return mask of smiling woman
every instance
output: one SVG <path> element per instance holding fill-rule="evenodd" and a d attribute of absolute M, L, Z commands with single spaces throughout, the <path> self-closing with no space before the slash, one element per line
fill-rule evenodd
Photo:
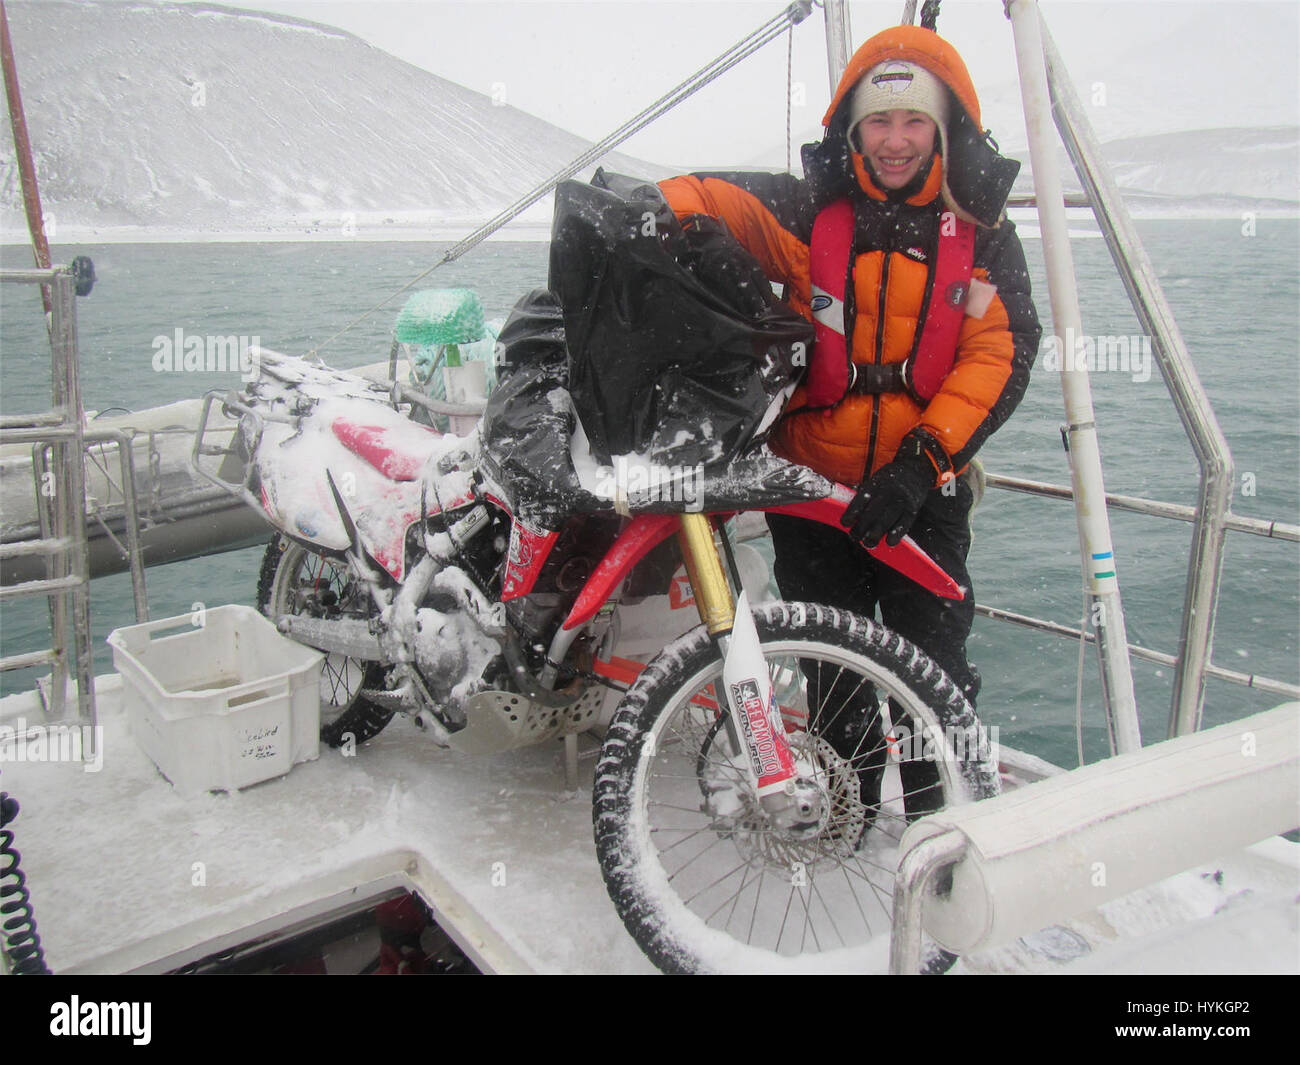
<path fill-rule="evenodd" d="M 938 128 L 934 120 L 919 111 L 896 109 L 890 111 L 873 113 L 861 120 L 854 133 L 861 152 L 871 167 L 878 184 L 889 189 L 901 189 L 917 177 L 923 165 L 931 162 Z"/>
<path fill-rule="evenodd" d="M 974 615 L 972 602 L 944 603 L 883 571 L 858 546 L 896 545 L 908 534 L 964 588 L 972 585 L 964 565 L 970 545 L 968 518 L 973 496 L 964 474 L 976 451 L 1013 411 L 1025 392 L 1040 333 L 1020 242 L 1003 208 L 1019 165 L 998 155 L 984 138 L 978 97 L 964 61 L 951 44 L 927 28 L 903 24 L 880 32 L 861 45 L 848 64 L 823 120 L 824 137 L 802 150 L 806 178 L 748 172 L 692 174 L 659 183 L 682 222 L 701 215 L 720 220 L 755 257 L 769 281 L 782 284 L 792 306 L 814 322 L 817 334 L 808 369 L 773 433 L 773 451 L 843 484 L 859 487 L 841 521 L 847 532 L 817 528 L 785 516 L 769 516 L 778 586 L 787 600 L 824 602 L 870 618 L 875 613 L 936 660 L 973 704 L 980 689 L 979 674 L 966 659 L 965 646 Z"/>
<path fill-rule="evenodd" d="M 949 92 L 942 81 L 923 66 L 915 62 L 894 61 L 881 64 L 860 80 L 852 92 L 849 108 L 850 143 L 865 159 L 878 183 L 888 190 L 902 189 L 931 168 L 937 136 L 943 159 L 949 159 L 946 131 L 950 113 Z"/>

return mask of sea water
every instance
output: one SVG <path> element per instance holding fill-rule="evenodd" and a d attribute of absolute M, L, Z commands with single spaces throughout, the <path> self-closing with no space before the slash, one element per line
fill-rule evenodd
<path fill-rule="evenodd" d="M 91 255 L 100 281 L 77 305 L 84 402 L 92 410 L 140 409 L 240 386 L 239 372 L 189 372 L 157 367 L 158 339 L 177 335 L 257 337 L 270 349 L 296 354 L 315 348 L 332 366 L 349 367 L 387 359 L 395 318 L 407 294 L 392 295 L 440 259 L 446 244 L 392 243 L 203 244 L 57 246 L 55 261 Z M 1139 230 L 1234 456 L 1234 511 L 1241 515 L 1300 524 L 1300 280 L 1300 220 L 1259 218 L 1140 223 Z M 1108 492 L 1195 504 L 1198 466 L 1101 238 L 1073 241 L 1084 329 L 1093 344 L 1092 382 Z M 1083 608 L 1075 515 L 1068 503 L 991 489 L 973 519 L 972 573 L 978 602 L 1078 627 Z M 986 724 L 999 726 L 1001 742 L 1074 766 L 1077 641 L 978 618 L 969 651 L 984 678 L 978 709 Z M 1215 631 L 1215 664 L 1296 684 L 1300 679 L 1300 545 L 1230 532 Z M 1111 520 L 1130 643 L 1176 653 L 1191 534 L 1190 524 L 1113 511 Z M 1058 355 L 1044 345 L 1023 404 L 980 452 L 989 471 L 999 474 L 1068 485 Z M 0 291 L 0 410 L 11 414 L 49 406 L 48 355 L 35 289 L 6 285 Z M 195 606 L 254 601 L 261 551 L 247 550 L 147 570 L 152 617 L 188 614 Z M 548 247 L 541 243 L 486 243 L 413 287 L 473 287 L 490 317 L 504 317 L 519 296 L 546 282 Z M 110 629 L 133 622 L 129 578 L 123 574 L 94 581 L 91 606 L 99 672 L 112 667 L 103 639 Z M 1148 743 L 1167 734 L 1172 669 L 1133 661 L 1143 734 Z M 31 600 L 3 604 L 0 644 L 5 655 L 36 649 L 48 641 L 44 603 Z M 1212 680 L 1207 683 L 1206 724 L 1216 724 L 1281 703 L 1281 697 Z M 1084 748 L 1089 760 L 1106 753 L 1095 651 L 1087 649 L 1083 670 Z M 1052 325 L 1038 239 L 1023 240 L 1046 333 Z M 28 249 L 8 245 L 0 250 L 5 268 L 30 265 Z M 0 676 L 5 693 L 32 686 L 34 672 Z"/>

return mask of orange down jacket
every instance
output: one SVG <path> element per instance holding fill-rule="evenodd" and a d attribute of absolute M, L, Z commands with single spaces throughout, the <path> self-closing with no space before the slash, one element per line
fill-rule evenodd
<path fill-rule="evenodd" d="M 810 319 L 809 247 L 814 220 L 821 209 L 848 194 L 855 207 L 853 270 L 845 302 L 849 348 L 854 363 L 898 364 L 909 358 L 919 337 L 918 324 L 929 302 L 941 217 L 944 161 L 937 153 L 929 169 L 906 188 L 889 193 L 877 186 L 859 154 L 850 150 L 846 137 L 850 90 L 873 66 L 888 59 L 908 59 L 926 67 L 951 89 L 950 116 L 960 107 L 979 131 L 978 100 L 964 65 L 955 50 L 930 30 L 900 25 L 871 38 L 852 57 L 823 123 L 828 128 L 822 144 L 803 147 L 805 180 L 786 174 L 740 173 L 692 174 L 659 183 L 677 218 L 703 214 L 719 219 L 759 262 L 770 280 L 781 283 L 791 306 Z M 905 392 L 848 395 L 830 409 L 809 409 L 803 388 L 797 389 L 771 440 L 775 451 L 844 483 L 855 484 L 893 458 L 904 435 L 919 426 L 938 442 L 954 470 L 960 471 L 987 437 L 1008 417 L 1023 396 L 1041 332 L 1031 298 L 1026 262 L 1012 223 L 1004 219 L 998 226 L 977 228 L 972 275 L 998 290 L 980 317 L 964 317 L 953 364 L 939 391 L 926 403 Z"/>

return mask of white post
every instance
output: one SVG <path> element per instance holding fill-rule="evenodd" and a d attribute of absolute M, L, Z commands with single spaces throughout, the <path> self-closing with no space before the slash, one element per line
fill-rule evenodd
<path fill-rule="evenodd" d="M 830 91 L 833 96 L 846 67 L 852 50 L 850 46 L 851 36 L 848 7 L 844 0 L 825 0 L 823 8 L 827 49 L 827 65 L 830 84 Z"/>
<path fill-rule="evenodd" d="M 1099 652 L 1104 698 L 1114 746 L 1122 754 L 1142 747 L 1127 644 L 1127 638 L 1107 513 L 1099 447 L 1088 370 L 1075 353 L 1082 354 L 1083 332 L 1057 156 L 1057 140 L 1052 120 L 1037 0 L 1010 0 L 1009 11 L 1013 29 L 1054 328 L 1062 359 L 1061 379 L 1068 425 L 1069 454 L 1088 611 L 1083 623 L 1093 628 Z"/>
<path fill-rule="evenodd" d="M 443 370 L 446 399 L 448 403 L 463 405 L 482 404 L 486 398 L 486 367 L 482 361 L 467 361 L 458 366 L 444 366 Z M 463 438 L 473 431 L 479 420 L 479 415 L 449 415 L 449 433 Z"/>

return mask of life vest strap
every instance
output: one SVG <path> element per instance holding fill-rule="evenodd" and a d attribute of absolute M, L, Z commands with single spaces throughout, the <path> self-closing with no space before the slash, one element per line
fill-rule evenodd
<path fill-rule="evenodd" d="M 913 393 L 926 402 L 937 394 L 954 363 L 959 333 L 965 316 L 965 305 L 970 292 L 976 230 L 974 225 L 945 212 L 940 221 L 940 232 L 928 308 L 910 364 L 909 380 Z"/>
<path fill-rule="evenodd" d="M 852 364 L 848 392 L 856 394 L 873 394 L 910 391 L 906 375 L 906 363 L 881 365 L 867 364 Z"/>

